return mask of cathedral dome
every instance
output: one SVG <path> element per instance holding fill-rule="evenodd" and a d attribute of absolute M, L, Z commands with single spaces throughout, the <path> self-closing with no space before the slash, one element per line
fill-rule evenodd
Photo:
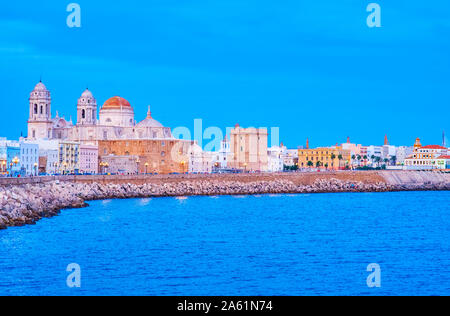
<path fill-rule="evenodd" d="M 92 92 L 87 89 L 82 93 L 81 97 L 84 98 L 93 98 L 93 96 Z"/>
<path fill-rule="evenodd" d="M 104 104 L 102 108 L 102 110 L 114 109 L 132 109 L 132 108 L 129 102 L 125 99 L 121 97 L 117 96 L 116 96 L 107 100 Z"/>
<path fill-rule="evenodd" d="M 139 123 L 138 123 L 136 127 L 140 128 L 144 128 L 148 127 L 153 128 L 162 128 L 163 126 L 161 123 L 151 117 L 151 114 L 150 107 L 149 107 L 146 119 L 145 119 Z"/>
<path fill-rule="evenodd" d="M 41 82 L 40 82 L 35 86 L 34 91 L 48 91 L 45 85 Z"/>

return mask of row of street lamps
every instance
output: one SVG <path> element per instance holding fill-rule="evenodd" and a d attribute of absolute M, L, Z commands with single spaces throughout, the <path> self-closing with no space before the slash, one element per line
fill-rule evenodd
<path fill-rule="evenodd" d="M 7 174 L 7 173 L 12 174 L 12 170 L 13 166 L 17 166 L 19 164 L 20 160 L 17 156 L 13 158 L 9 165 L 10 169 L 8 172 L 7 168 L 7 164 L 6 160 L 2 161 L 1 166 L 2 166 L 1 171 L 2 173 Z M 37 173 L 38 163 L 34 163 L 33 166 L 35 175 L 37 175 Z"/>

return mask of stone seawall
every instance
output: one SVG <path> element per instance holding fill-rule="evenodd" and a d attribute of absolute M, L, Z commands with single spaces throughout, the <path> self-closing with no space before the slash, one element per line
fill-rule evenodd
<path fill-rule="evenodd" d="M 158 197 L 167 196 L 200 195 L 227 195 L 293 193 L 354 192 L 379 192 L 403 190 L 450 190 L 450 174 L 446 174 L 434 172 L 412 172 L 384 171 L 382 172 L 336 172 L 314 173 L 270 174 L 208 175 L 106 176 L 87 176 L 49 177 L 14 179 L 0 179 L 0 229 L 34 223 L 41 218 L 57 215 L 61 209 L 70 208 L 78 208 L 87 206 L 85 201 L 118 198 Z"/>

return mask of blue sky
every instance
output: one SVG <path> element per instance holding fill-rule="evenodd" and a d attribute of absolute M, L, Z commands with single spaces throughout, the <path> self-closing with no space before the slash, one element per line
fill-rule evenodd
<path fill-rule="evenodd" d="M 312 146 L 330 145 L 345 141 L 348 135 L 354 142 L 366 144 L 382 144 L 385 133 L 394 145 L 410 145 L 420 136 L 425 144 L 440 143 L 442 130 L 450 131 L 449 117 L 450 111 L 450 4 L 449 0 L 421 1 L 378 1 L 382 9 L 382 28 L 368 28 L 366 6 L 373 1 L 355 0 L 278 1 L 256 0 L 207 0 L 91 1 L 77 1 L 81 7 L 82 28 L 73 29 L 66 27 L 66 7 L 71 1 L 10 1 L 1 3 L 0 18 L 0 74 L 1 98 L 0 135 L 17 139 L 22 131 L 26 133 L 29 93 L 42 75 L 43 81 L 53 94 L 52 111 L 75 118 L 77 99 L 88 85 L 100 105 L 109 97 L 120 95 L 131 102 L 138 120 L 145 118 L 147 106 L 151 104 L 154 117 L 169 127 L 185 126 L 193 129 L 193 119 L 202 118 L 204 127 L 251 126 L 280 127 L 280 140 L 292 148 L 303 144 L 308 136 Z"/>

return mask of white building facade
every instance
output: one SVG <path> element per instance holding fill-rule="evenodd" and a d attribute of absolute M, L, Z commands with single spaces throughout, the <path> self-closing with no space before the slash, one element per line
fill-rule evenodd
<path fill-rule="evenodd" d="M 21 174 L 28 176 L 37 176 L 39 171 L 39 145 L 37 144 L 22 141 L 18 144 L 20 144 L 20 164 Z"/>

